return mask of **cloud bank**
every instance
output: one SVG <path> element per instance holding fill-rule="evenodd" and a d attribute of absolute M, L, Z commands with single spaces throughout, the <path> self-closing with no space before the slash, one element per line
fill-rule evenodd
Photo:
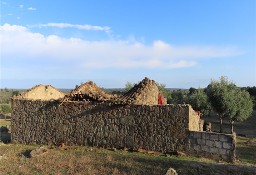
<path fill-rule="evenodd" d="M 114 40 L 112 39 L 100 41 L 91 41 L 78 38 L 65 38 L 55 35 L 47 35 L 30 31 L 27 27 L 16 25 L 5 24 L 0 27 L 0 40 L 2 46 L 1 53 L 3 59 L 23 59 L 25 62 L 31 60 L 44 60 L 46 63 L 48 60 L 50 65 L 52 61 L 60 62 L 69 60 L 73 62 L 73 64 L 79 65 L 84 68 L 92 69 L 103 68 L 145 68 L 149 69 L 154 68 L 182 68 L 195 66 L 200 60 L 204 59 L 228 57 L 239 54 L 234 48 L 228 47 L 200 46 L 175 46 L 160 40 L 157 40 L 148 45 L 135 40 Z M 67 27 L 74 28 L 81 30 L 98 30 L 102 31 L 111 30 L 107 27 L 103 27 L 86 25 L 75 25 L 64 23 L 49 23 L 41 26 L 43 27 L 59 27 L 63 28 Z"/>

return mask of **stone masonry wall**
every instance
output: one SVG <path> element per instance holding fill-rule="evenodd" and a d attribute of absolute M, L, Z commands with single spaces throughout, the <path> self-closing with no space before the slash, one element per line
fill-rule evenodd
<path fill-rule="evenodd" d="M 95 146 L 109 148 L 126 148 L 135 149 L 142 148 L 148 150 L 164 152 L 177 151 L 183 151 L 201 156 L 208 157 L 220 160 L 233 161 L 235 157 L 235 135 L 205 132 L 202 132 L 199 124 L 199 117 L 193 110 L 190 105 L 113 105 L 109 103 L 75 102 L 65 102 L 56 100 L 50 101 L 32 100 L 12 98 L 12 120 L 11 125 L 13 143 L 57 145 L 63 143 L 66 145 L 76 145 Z"/>
<path fill-rule="evenodd" d="M 12 116 L 12 139 L 14 143 L 37 144 L 56 144 L 63 143 L 67 145 L 81 145 L 122 148 L 123 147 L 134 149 L 142 148 L 144 149 L 165 152 L 176 150 L 185 151 L 189 143 L 187 135 L 189 127 L 188 121 L 189 115 L 190 105 L 137 105 L 112 106 L 106 103 L 96 104 L 90 104 L 83 102 L 68 102 L 60 103 L 59 101 L 21 100 L 13 99 L 12 103 L 13 107 Z"/>
<path fill-rule="evenodd" d="M 192 154 L 200 155 L 206 157 L 212 158 L 218 160 L 223 160 L 231 162 L 234 162 L 235 160 L 236 137 L 236 135 L 234 134 L 227 134 L 208 132 L 195 132 L 191 131 L 189 135 L 190 145 L 190 150 Z"/>

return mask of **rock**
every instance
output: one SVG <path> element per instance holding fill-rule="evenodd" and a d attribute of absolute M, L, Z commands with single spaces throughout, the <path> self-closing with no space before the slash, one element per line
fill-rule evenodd
<path fill-rule="evenodd" d="M 171 168 L 169 168 L 165 175 L 178 175 L 178 174 L 175 169 Z"/>
<path fill-rule="evenodd" d="M 178 151 L 177 152 L 178 157 L 179 156 L 186 157 L 187 156 L 186 153 Z"/>

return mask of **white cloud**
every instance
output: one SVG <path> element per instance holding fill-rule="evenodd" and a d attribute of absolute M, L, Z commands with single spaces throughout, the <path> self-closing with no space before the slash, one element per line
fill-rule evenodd
<path fill-rule="evenodd" d="M 49 23 L 45 24 L 41 24 L 34 26 L 31 27 L 49 27 L 66 28 L 74 28 L 80 30 L 85 30 L 102 31 L 109 32 L 111 30 L 110 27 L 106 26 L 102 26 L 86 25 L 88 24 L 82 25 L 75 24 L 63 23 Z"/>
<path fill-rule="evenodd" d="M 23 8 L 25 6 L 21 4 L 20 3 L 19 8 Z"/>
<path fill-rule="evenodd" d="M 79 66 L 90 69 L 97 68 L 182 68 L 195 66 L 200 59 L 211 58 L 216 58 L 227 57 L 239 54 L 234 48 L 226 47 L 222 48 L 211 46 L 175 46 L 160 40 L 155 41 L 149 45 L 145 45 L 144 43 L 134 40 L 116 40 L 94 41 L 90 41 L 77 38 L 65 38 L 54 35 L 47 36 L 43 34 L 30 31 L 29 29 L 23 26 L 5 24 L 0 27 L 0 38 L 2 47 L 1 54 L 4 59 L 24 59 L 23 62 L 36 59 L 51 63 L 52 61 L 61 62 L 67 61 L 72 62 L 72 66 Z M 72 28 L 77 25 L 71 25 Z M 64 27 L 70 26 L 65 24 Z"/>
<path fill-rule="evenodd" d="M 38 10 L 37 9 L 33 7 L 29 7 L 29 8 L 26 9 L 32 11 Z"/>

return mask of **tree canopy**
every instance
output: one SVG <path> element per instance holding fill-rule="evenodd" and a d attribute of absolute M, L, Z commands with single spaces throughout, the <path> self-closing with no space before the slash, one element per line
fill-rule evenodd
<path fill-rule="evenodd" d="M 233 130 L 233 122 L 236 121 L 242 121 L 248 118 L 251 114 L 253 109 L 253 105 L 252 100 L 248 92 L 244 91 L 243 91 L 239 88 L 232 82 L 230 82 L 227 78 L 222 76 L 219 81 L 212 80 L 211 82 L 208 86 L 206 92 L 212 107 L 215 112 L 219 115 L 220 123 L 220 132 L 222 132 L 222 119 L 225 118 L 231 121 L 232 127 L 232 132 Z"/>
<path fill-rule="evenodd" d="M 207 95 L 204 91 L 204 89 L 196 89 L 194 87 L 192 92 L 191 89 L 188 97 L 188 103 L 192 106 L 194 110 L 199 111 L 205 116 L 209 115 L 211 108 L 211 106 L 209 102 L 208 103 L 208 99 Z"/>

